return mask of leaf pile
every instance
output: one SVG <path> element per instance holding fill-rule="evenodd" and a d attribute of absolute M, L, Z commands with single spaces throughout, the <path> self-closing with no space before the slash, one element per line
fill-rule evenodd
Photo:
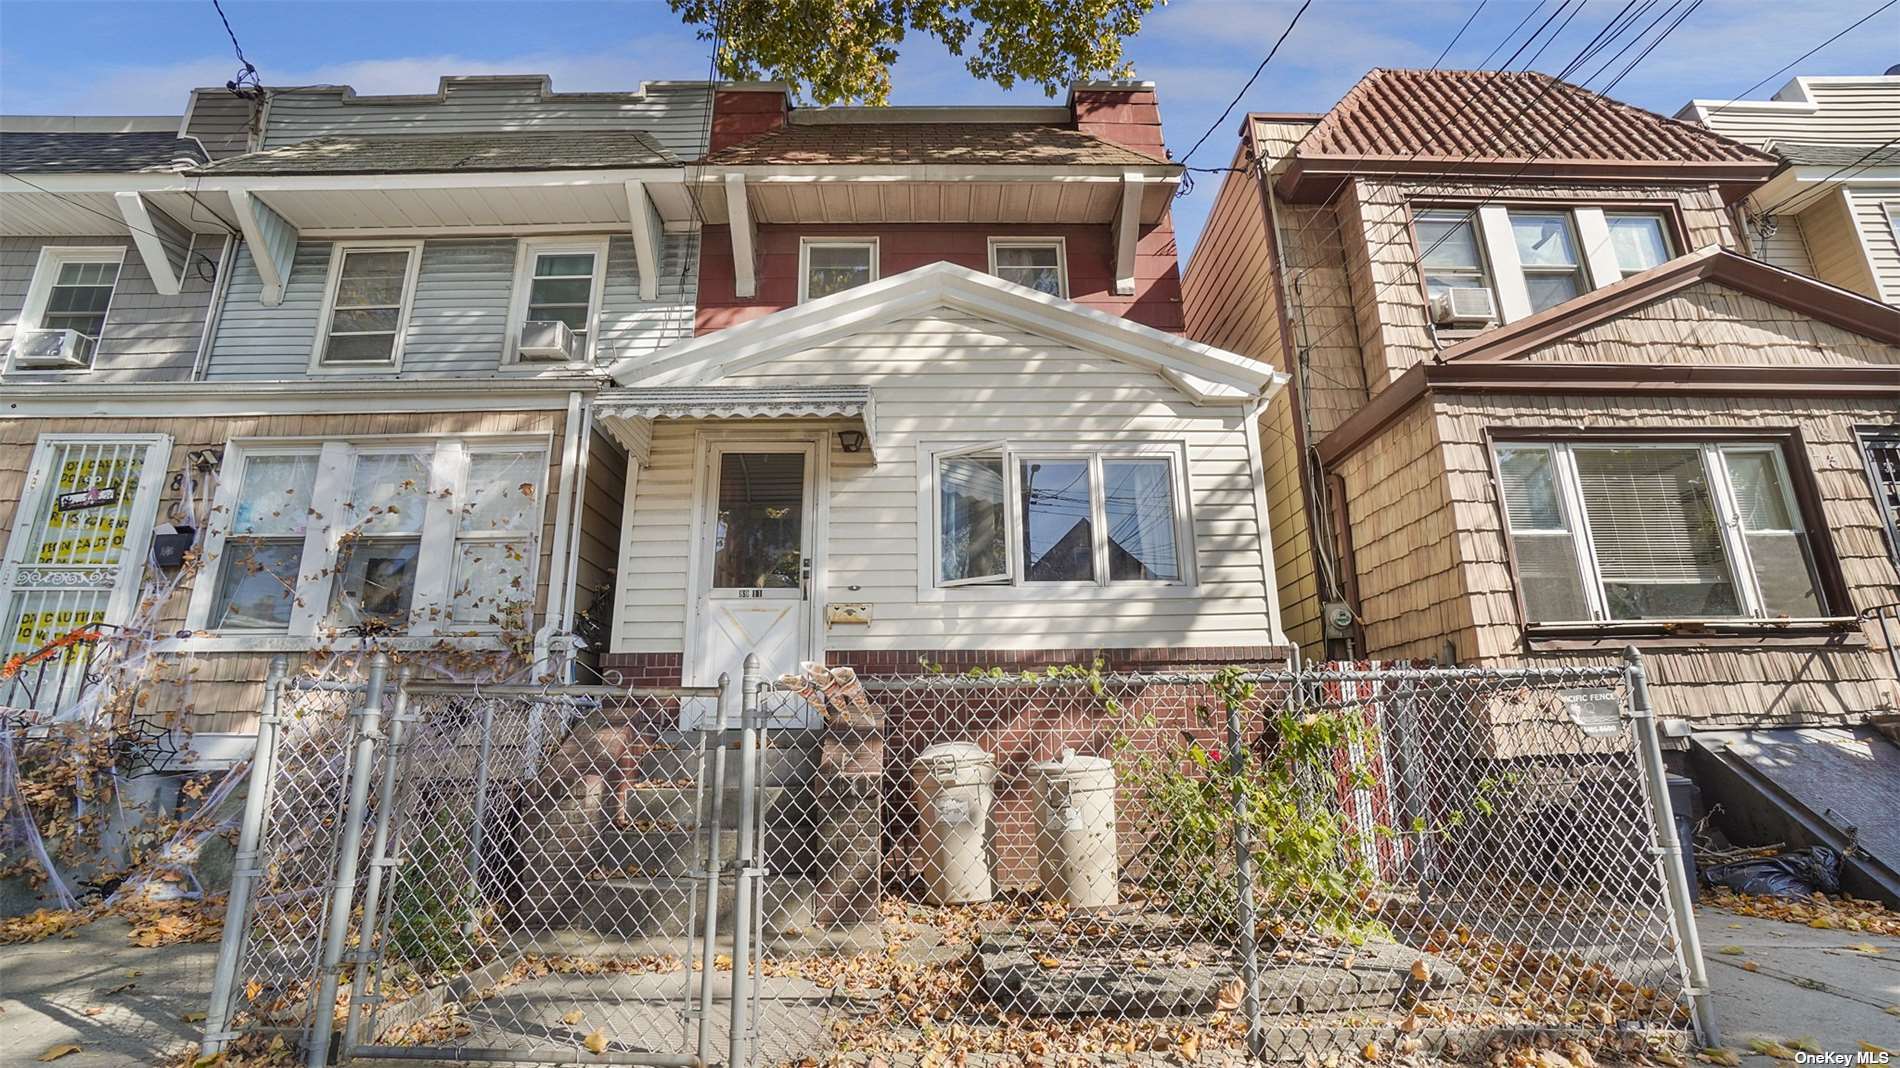
<path fill-rule="evenodd" d="M 1709 889 L 1702 903 L 1742 915 L 1799 924 L 1817 929 L 1838 930 L 1900 937 L 1900 914 L 1886 908 L 1882 903 L 1853 897 L 1848 895 L 1830 896 L 1817 892 L 1805 900 L 1786 899 L 1768 895 L 1739 893 L 1724 887 Z"/>

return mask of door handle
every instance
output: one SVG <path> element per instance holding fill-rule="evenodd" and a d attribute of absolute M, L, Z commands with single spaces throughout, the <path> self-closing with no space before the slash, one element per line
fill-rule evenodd
<path fill-rule="evenodd" d="M 801 556 L 800 574 L 801 590 L 805 596 L 809 597 L 813 572 L 813 562 L 810 556 Z"/>

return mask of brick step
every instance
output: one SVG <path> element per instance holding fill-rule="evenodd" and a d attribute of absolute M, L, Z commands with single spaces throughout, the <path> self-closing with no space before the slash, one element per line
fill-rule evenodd
<path fill-rule="evenodd" d="M 577 905 L 574 922 L 607 937 L 686 935 L 689 922 L 703 923 L 704 898 L 704 885 L 686 878 L 617 877 L 598 881 Z M 811 928 L 814 919 L 815 882 L 805 877 L 774 875 L 763 878 L 762 925 L 767 933 L 783 933 Z M 718 933 L 731 933 L 736 892 L 732 877 L 721 880 L 716 899 Z"/>

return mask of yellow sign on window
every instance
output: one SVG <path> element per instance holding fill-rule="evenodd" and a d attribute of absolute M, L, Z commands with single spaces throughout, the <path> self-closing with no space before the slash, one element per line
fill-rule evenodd
<path fill-rule="evenodd" d="M 48 499 L 36 560 L 40 564 L 108 565 L 116 563 L 126 543 L 130 525 L 127 513 L 143 462 L 140 458 L 69 459 L 60 466 L 58 480 Z M 54 503 L 61 495 L 108 488 L 115 490 L 114 499 L 106 506 L 58 510 Z"/>

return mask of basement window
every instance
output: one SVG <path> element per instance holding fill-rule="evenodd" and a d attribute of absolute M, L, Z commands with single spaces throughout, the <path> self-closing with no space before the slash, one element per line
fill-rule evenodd
<path fill-rule="evenodd" d="M 1826 602 L 1809 526 L 1797 503 L 1781 446 L 1771 442 L 1515 442 L 1496 446 L 1497 473 L 1525 617 L 1529 624 L 1625 623 L 1646 621 L 1815 620 L 1825 617 Z"/>

